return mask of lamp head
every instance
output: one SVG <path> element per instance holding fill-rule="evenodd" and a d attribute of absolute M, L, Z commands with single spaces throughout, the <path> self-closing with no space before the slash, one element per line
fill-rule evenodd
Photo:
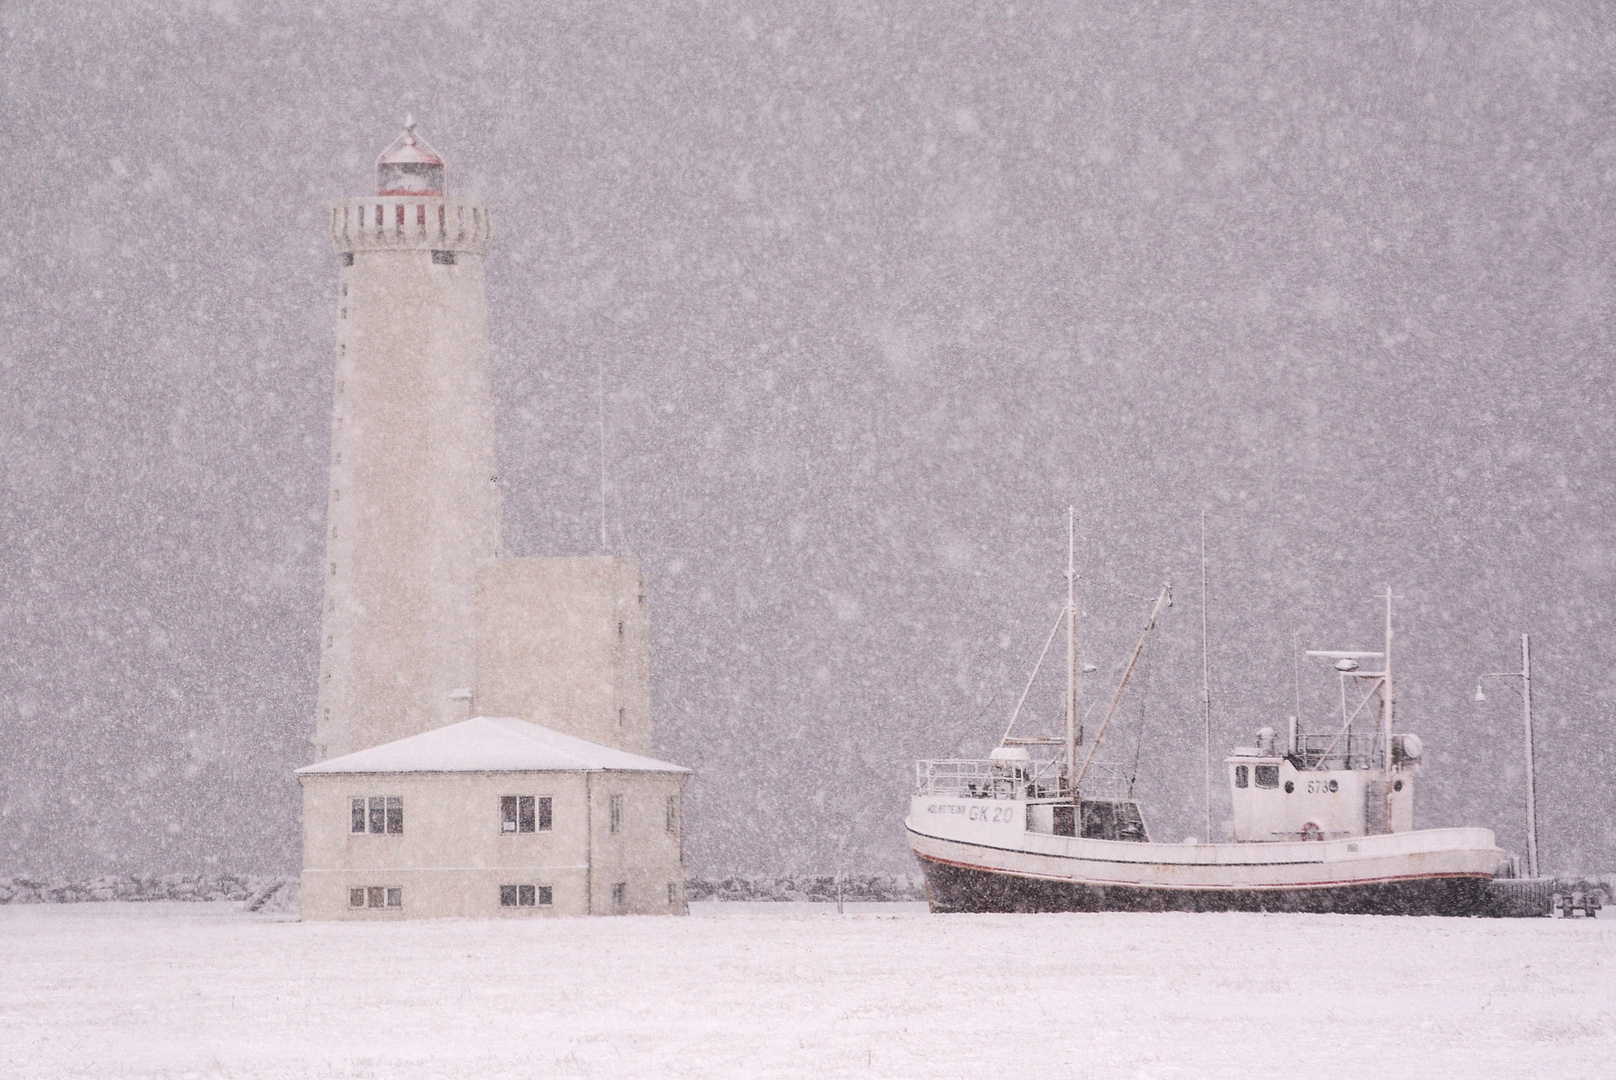
<path fill-rule="evenodd" d="M 1475 702 L 1485 702 L 1487 699 L 1482 687 L 1480 683 L 1478 683 L 1474 697 Z"/>

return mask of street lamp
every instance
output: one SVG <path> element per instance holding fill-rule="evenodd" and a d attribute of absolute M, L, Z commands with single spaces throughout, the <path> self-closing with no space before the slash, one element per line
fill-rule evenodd
<path fill-rule="evenodd" d="M 1537 832 L 1535 818 L 1535 774 L 1531 698 L 1531 672 L 1528 634 L 1521 637 L 1522 667 L 1518 672 L 1485 673 L 1479 676 L 1474 700 L 1481 703 L 1487 700 L 1481 680 L 1489 677 L 1521 678 L 1526 762 L 1526 792 L 1527 842 L 1529 877 L 1538 878 Z"/>

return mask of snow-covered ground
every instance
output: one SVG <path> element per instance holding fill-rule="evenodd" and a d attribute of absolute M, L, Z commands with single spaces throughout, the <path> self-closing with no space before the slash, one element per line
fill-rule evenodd
<path fill-rule="evenodd" d="M 1501 1077 L 1605 1075 L 1616 1056 L 1616 919 L 1511 921 L 1260 915 L 930 916 L 908 904 L 835 910 L 821 905 L 706 905 L 691 918 L 309 924 L 241 913 L 239 905 L 166 903 L 0 906 L 0 1074 L 9 1077 L 923 1077 Z"/>

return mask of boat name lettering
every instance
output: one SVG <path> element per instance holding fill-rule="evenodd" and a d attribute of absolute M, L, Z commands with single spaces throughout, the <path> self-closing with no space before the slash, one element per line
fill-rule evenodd
<path fill-rule="evenodd" d="M 964 813 L 966 808 L 962 805 L 958 804 L 928 804 L 927 809 L 927 813 L 958 814 Z"/>

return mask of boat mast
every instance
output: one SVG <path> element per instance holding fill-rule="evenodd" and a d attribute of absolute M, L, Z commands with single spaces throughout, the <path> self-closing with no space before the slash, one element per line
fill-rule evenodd
<path fill-rule="evenodd" d="M 1389 585 L 1386 591 L 1386 613 L 1383 699 L 1382 718 L 1383 767 L 1389 779 L 1392 769 L 1392 742 L 1394 698 L 1393 687 L 1392 647 L 1393 641 L 1392 616 L 1392 591 Z"/>
<path fill-rule="evenodd" d="M 1210 706 L 1209 693 L 1207 585 L 1206 531 L 1206 516 L 1204 508 L 1201 513 L 1201 573 L 1202 685 L 1205 797 L 1205 841 L 1212 844 L 1211 821 L 1211 801 L 1212 777 Z"/>
<path fill-rule="evenodd" d="M 1067 674 L 1065 710 L 1065 745 L 1066 775 L 1070 792 L 1075 797 L 1076 748 L 1079 738 L 1077 730 L 1076 701 L 1075 597 L 1075 508 L 1069 506 L 1068 535 L 1068 566 L 1066 572 L 1068 591 L 1066 616 L 1067 634 Z"/>
<path fill-rule="evenodd" d="M 1539 874 L 1535 812 L 1535 770 L 1531 702 L 1531 667 L 1528 634 L 1522 634 L 1523 708 L 1526 752 L 1528 869 L 1530 878 L 1537 878 Z"/>

